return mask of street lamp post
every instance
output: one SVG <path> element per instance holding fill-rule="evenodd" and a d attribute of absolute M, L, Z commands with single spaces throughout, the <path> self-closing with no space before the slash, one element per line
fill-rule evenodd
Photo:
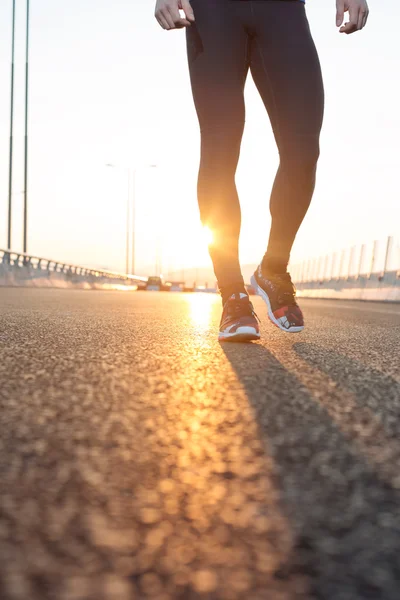
<path fill-rule="evenodd" d="M 28 82 L 29 74 L 29 36 L 30 14 L 30 0 L 27 0 L 26 7 L 27 12 L 26 21 L 26 58 L 25 81 L 25 148 L 24 171 L 24 214 L 23 237 L 23 249 L 24 253 L 27 253 L 27 211 L 28 191 L 27 187 L 28 177 L 28 103 L 29 81 Z"/>
<path fill-rule="evenodd" d="M 130 211 L 132 205 L 132 231 L 131 242 L 132 246 L 131 255 L 131 274 L 135 275 L 136 247 L 136 176 L 138 168 L 134 167 L 130 168 L 129 167 L 124 169 L 127 173 L 128 179 L 128 187 L 126 223 L 126 273 L 129 274 L 129 254 L 130 232 Z M 117 165 L 108 163 L 106 166 L 114 168 L 118 168 Z M 150 168 L 156 168 L 157 164 L 145 165 Z M 132 204 L 131 201 L 131 195 L 132 197 Z"/>
<path fill-rule="evenodd" d="M 130 207 L 130 194 L 131 196 L 130 187 L 130 169 L 127 169 L 128 184 L 127 188 L 126 211 L 126 243 L 125 264 L 125 268 L 126 274 L 129 274 L 129 229 Z M 116 168 L 115 164 L 106 164 L 107 167 Z"/>
<path fill-rule="evenodd" d="M 8 236 L 7 238 L 8 250 L 11 250 L 12 232 L 12 185 L 13 163 L 13 132 L 14 110 L 14 70 L 15 48 L 15 8 L 16 2 L 13 0 L 12 15 L 12 43 L 11 66 L 11 90 L 10 113 L 10 132 L 9 155 L 9 178 L 8 201 Z"/>
<path fill-rule="evenodd" d="M 134 167 L 131 169 L 132 173 L 132 238 L 131 267 L 132 275 L 136 274 L 135 273 L 136 249 L 136 172 L 138 168 Z"/>
<path fill-rule="evenodd" d="M 130 172 L 129 170 L 127 171 L 128 183 L 127 197 L 126 216 L 126 273 L 128 276 L 129 272 L 129 226 L 130 206 L 130 198 L 131 194 L 130 187 L 131 183 L 130 178 Z"/>
<path fill-rule="evenodd" d="M 131 266 L 132 274 L 135 275 L 136 255 L 136 176 L 138 168 L 133 166 L 132 171 L 133 188 L 132 201 L 132 243 Z M 150 164 L 145 166 L 152 169 L 157 168 L 158 164 Z"/>

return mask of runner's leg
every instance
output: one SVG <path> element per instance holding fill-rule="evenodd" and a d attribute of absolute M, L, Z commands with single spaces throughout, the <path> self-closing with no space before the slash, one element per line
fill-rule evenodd
<path fill-rule="evenodd" d="M 280 163 L 272 191 L 270 203 L 272 223 L 267 252 L 263 260 L 263 268 L 276 273 L 282 273 L 286 271 L 293 242 L 310 204 L 315 184 L 316 167 L 319 154 L 319 137 L 323 119 L 324 97 L 323 85 L 319 60 L 310 31 L 303 3 L 296 1 L 269 0 L 262 2 L 251 2 L 253 14 L 254 32 L 251 55 L 251 70 L 253 78 L 268 111 L 279 150 Z"/>
<path fill-rule="evenodd" d="M 238 247 L 241 222 L 241 214 L 235 179 L 245 118 L 244 87 L 249 65 L 248 60 L 248 36 L 238 15 L 236 8 L 237 3 L 230 0 L 192 0 L 196 21 L 187 31 L 187 49 L 193 95 L 201 132 L 201 157 L 198 181 L 198 196 L 200 215 L 203 224 L 209 226 L 215 236 L 210 251 L 215 273 L 222 295 L 225 300 L 235 291 L 245 290 L 239 262 Z"/>

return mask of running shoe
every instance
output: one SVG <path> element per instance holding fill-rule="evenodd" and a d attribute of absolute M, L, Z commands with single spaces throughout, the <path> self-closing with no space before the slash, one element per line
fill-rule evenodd
<path fill-rule="evenodd" d="M 304 328 L 304 321 L 302 312 L 296 301 L 296 291 L 289 273 L 277 274 L 263 273 L 260 265 L 251 278 L 251 283 L 257 294 L 261 296 L 268 308 L 268 316 L 271 322 L 283 331 L 291 333 L 301 332 Z"/>
<path fill-rule="evenodd" d="M 219 341 L 245 342 L 260 339 L 259 326 L 258 327 L 259 320 L 256 314 L 247 294 L 239 293 L 232 295 L 224 304 L 219 333 Z"/>

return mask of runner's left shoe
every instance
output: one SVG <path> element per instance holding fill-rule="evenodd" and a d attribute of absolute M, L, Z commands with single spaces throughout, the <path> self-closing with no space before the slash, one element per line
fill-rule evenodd
<path fill-rule="evenodd" d="M 277 274 L 263 273 L 260 265 L 251 278 L 251 284 L 257 294 L 260 295 L 267 305 L 268 312 L 268 316 L 271 322 L 283 331 L 291 333 L 301 332 L 304 328 L 304 321 L 302 312 L 296 301 L 296 291 L 289 273 Z"/>

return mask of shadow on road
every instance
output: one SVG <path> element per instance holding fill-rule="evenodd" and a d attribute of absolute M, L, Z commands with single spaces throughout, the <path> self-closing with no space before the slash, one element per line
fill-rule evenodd
<path fill-rule="evenodd" d="M 301 382 L 301 378 L 278 361 L 270 351 L 261 345 L 225 345 L 222 348 L 244 389 L 254 413 L 268 453 L 274 458 L 286 515 L 293 531 L 295 541 L 292 556 L 279 576 L 284 577 L 300 572 L 309 576 L 312 582 L 312 597 L 332 600 L 340 598 L 351 600 L 372 598 L 386 600 L 397 600 L 400 575 L 400 521 L 399 517 L 400 497 L 398 486 L 381 477 L 376 465 L 369 460 L 355 438 L 356 433 L 369 435 L 370 431 L 363 432 L 359 420 L 353 429 L 343 430 L 340 420 L 333 418 L 324 402 L 336 391 L 316 389 L 315 394 Z M 298 355 L 322 369 L 334 371 L 337 377 L 343 370 L 342 358 L 306 344 L 294 344 L 293 367 L 300 369 Z M 347 361 L 347 374 L 342 374 L 342 383 L 350 385 L 355 377 L 362 377 L 362 365 L 351 365 L 355 370 L 353 376 Z M 374 372 L 370 375 L 377 381 L 384 381 L 385 385 L 397 383 Z M 364 393 L 354 392 L 359 402 L 363 402 Z"/>
<path fill-rule="evenodd" d="M 381 421 L 385 429 L 387 436 L 400 439 L 400 383 L 390 376 L 376 369 L 335 351 L 329 350 L 315 344 L 301 342 L 293 344 L 293 348 L 298 355 L 312 366 L 327 375 L 340 386 L 341 390 L 352 393 L 360 408 L 368 407 Z"/>

